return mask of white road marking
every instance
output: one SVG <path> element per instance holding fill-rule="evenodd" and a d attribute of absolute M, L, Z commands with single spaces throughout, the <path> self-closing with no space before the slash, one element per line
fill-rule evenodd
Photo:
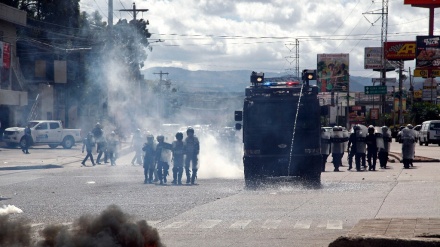
<path fill-rule="evenodd" d="M 250 220 L 240 220 L 235 222 L 228 228 L 239 229 L 243 229 L 252 221 Z"/>
<path fill-rule="evenodd" d="M 299 220 L 301 221 L 297 221 L 294 227 L 294 229 L 310 229 L 311 223 L 312 225 L 312 220 Z"/>
<path fill-rule="evenodd" d="M 36 224 L 31 224 L 31 227 L 35 227 L 45 224 L 43 223 L 34 223 Z"/>
<path fill-rule="evenodd" d="M 165 229 L 170 228 L 180 228 L 189 224 L 192 221 L 178 221 L 174 222 L 164 227 Z"/>
<path fill-rule="evenodd" d="M 343 229 L 343 224 L 341 220 L 329 220 L 327 223 L 327 227 L 325 228 L 330 229 Z"/>
<path fill-rule="evenodd" d="M 262 228 L 269 229 L 277 229 L 278 226 L 281 222 L 281 220 L 265 220 L 267 221 L 263 224 Z"/>
<path fill-rule="evenodd" d="M 223 220 L 206 220 L 202 222 L 198 227 L 199 228 L 212 228 L 221 222 Z"/>

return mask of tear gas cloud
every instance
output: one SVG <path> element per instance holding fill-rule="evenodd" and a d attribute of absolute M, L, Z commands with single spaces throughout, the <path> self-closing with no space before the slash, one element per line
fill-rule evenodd
<path fill-rule="evenodd" d="M 192 126 L 199 124 L 210 125 L 210 129 L 196 130 L 195 134 L 199 137 L 201 144 L 199 159 L 199 178 L 243 178 L 242 163 L 242 144 L 239 138 L 229 141 L 224 140 L 218 133 L 226 126 L 230 126 L 234 123 L 233 118 L 234 110 L 241 108 L 242 98 L 237 101 L 231 100 L 231 95 L 219 96 L 215 99 L 207 95 L 182 92 L 176 82 L 166 86 L 164 81 L 155 81 L 133 80 L 129 70 L 122 59 L 115 59 L 120 51 L 117 46 L 106 52 L 105 59 L 92 57 L 87 61 L 100 67 L 87 76 L 88 81 L 95 84 L 93 88 L 98 90 L 92 97 L 99 97 L 90 101 L 97 102 L 96 114 L 92 115 L 88 118 L 84 118 L 81 127 L 84 133 L 89 132 L 98 121 L 103 125 L 105 135 L 117 129 L 123 141 L 131 141 L 130 137 L 138 127 L 144 133 L 149 132 L 155 136 L 162 134 L 169 138 L 165 140 L 171 143 L 179 127 L 171 130 L 165 130 L 161 125 L 169 123 L 176 123 L 181 127 Z M 210 106 L 203 104 L 204 100 L 208 102 L 221 101 Z M 172 102 L 178 102 L 179 107 L 175 107 Z M 235 137 L 241 136 L 241 132 L 236 132 Z M 179 130 L 185 134 L 186 128 Z M 184 82 L 191 79 L 181 78 Z"/>
<path fill-rule="evenodd" d="M 156 229 L 149 226 L 145 220 L 134 222 L 133 217 L 121 211 L 119 207 L 112 205 L 96 216 L 90 215 L 83 215 L 74 222 L 71 229 L 62 225 L 49 225 L 39 232 L 40 240 L 33 239 L 34 234 L 31 227 L 29 220 L 22 218 L 11 220 L 8 215 L 0 216 L 0 246 L 17 247 L 26 247 L 30 246 L 39 247 L 52 247 L 59 246 L 82 247 L 86 246 L 127 247 L 164 247 Z"/>

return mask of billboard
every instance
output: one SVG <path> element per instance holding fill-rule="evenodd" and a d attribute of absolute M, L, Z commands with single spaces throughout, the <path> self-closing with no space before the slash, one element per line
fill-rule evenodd
<path fill-rule="evenodd" d="M 436 6 L 440 5 L 440 1 L 438 0 L 404 0 L 404 4 L 419 5 L 432 5 Z"/>
<path fill-rule="evenodd" d="M 380 47 L 365 47 L 364 68 L 365 69 L 380 69 L 383 67 L 382 64 L 382 48 Z"/>
<path fill-rule="evenodd" d="M 0 41 L 0 64 L 2 68 L 8 69 L 10 68 L 11 60 L 11 47 L 9 43 L 3 42 Z"/>
<path fill-rule="evenodd" d="M 321 92 L 348 92 L 349 74 L 349 54 L 343 54 L 317 54 L 317 83 L 319 88 Z"/>
<path fill-rule="evenodd" d="M 384 48 L 385 58 L 389 60 L 412 60 L 416 58 L 416 48 L 417 46 L 415 41 L 396 41 L 394 42 L 385 42 L 384 44 Z"/>
<path fill-rule="evenodd" d="M 416 39 L 417 43 L 416 58 L 416 69 L 440 69 L 440 36 L 417 36 Z"/>

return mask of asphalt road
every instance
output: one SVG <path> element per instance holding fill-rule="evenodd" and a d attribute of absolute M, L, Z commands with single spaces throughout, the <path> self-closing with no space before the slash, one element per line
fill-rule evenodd
<path fill-rule="evenodd" d="M 198 186 L 163 186 L 143 184 L 143 168 L 130 165 L 132 153 L 118 159 L 116 166 L 100 165 L 93 167 L 80 167 L 80 161 L 83 156 L 78 146 L 69 150 L 39 147 L 30 150 L 31 154 L 25 155 L 18 149 L 0 148 L 0 205 L 14 205 L 23 210 L 22 214 L 12 216 L 12 218 L 23 217 L 30 219 L 34 232 L 50 224 L 70 224 L 84 214 L 98 214 L 111 204 L 119 205 L 122 210 L 137 219 L 144 219 L 158 229 L 163 242 L 169 246 L 326 246 L 339 236 L 345 235 L 361 219 L 400 217 L 428 217 L 440 218 L 440 163 L 415 163 L 414 169 L 403 169 L 402 163 L 389 163 L 389 169 L 372 172 L 346 171 L 346 155 L 341 172 L 332 172 L 331 163 L 327 163 L 327 172 L 322 173 L 322 186 L 318 188 L 307 188 L 298 181 L 273 183 L 257 190 L 244 190 L 241 170 L 241 165 L 202 153 Z M 426 147 L 417 145 L 415 154 L 440 159 L 439 146 L 433 145 Z M 392 151 L 399 151 L 400 145 L 393 142 Z"/>

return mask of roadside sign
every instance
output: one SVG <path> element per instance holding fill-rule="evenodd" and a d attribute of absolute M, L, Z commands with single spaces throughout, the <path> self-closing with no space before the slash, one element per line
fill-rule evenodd
<path fill-rule="evenodd" d="M 394 84 L 398 81 L 397 80 L 396 78 L 386 78 L 386 84 Z M 381 78 L 372 78 L 372 83 L 383 83 L 381 82 L 385 79 Z"/>
<path fill-rule="evenodd" d="M 387 86 L 365 86 L 365 91 L 363 92 L 367 95 L 380 94 L 387 94 Z"/>
<path fill-rule="evenodd" d="M 426 77 L 424 78 L 428 77 L 428 70 L 426 69 L 415 69 L 414 72 L 414 77 Z M 431 76 L 434 77 L 439 77 L 440 75 L 440 70 L 431 70 Z"/>

